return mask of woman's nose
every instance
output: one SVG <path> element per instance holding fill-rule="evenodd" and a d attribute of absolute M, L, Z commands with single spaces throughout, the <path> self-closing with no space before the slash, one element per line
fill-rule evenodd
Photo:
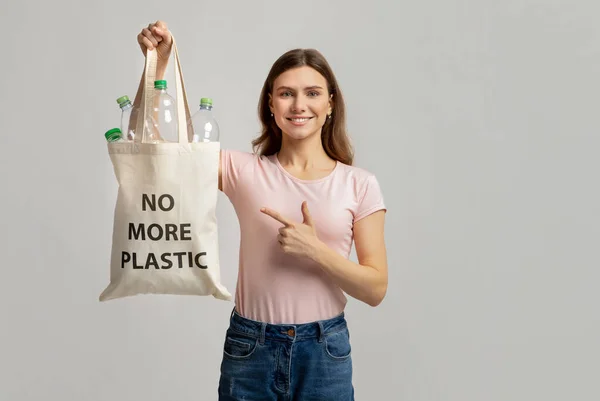
<path fill-rule="evenodd" d="M 292 105 L 292 110 L 295 112 L 303 112 L 306 110 L 305 99 L 301 96 L 296 96 L 294 101 Z"/>

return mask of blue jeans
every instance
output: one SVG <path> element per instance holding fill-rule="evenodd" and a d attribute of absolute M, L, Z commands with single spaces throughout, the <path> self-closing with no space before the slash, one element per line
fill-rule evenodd
<path fill-rule="evenodd" d="M 331 319 L 311 323 L 292 325 L 275 325 L 255 321 L 244 318 L 234 311 L 230 320 L 230 326 L 226 333 L 218 392 L 220 401 L 248 400 L 257 401 L 354 401 L 354 389 L 352 383 L 352 366 L 348 327 L 343 313 Z"/>

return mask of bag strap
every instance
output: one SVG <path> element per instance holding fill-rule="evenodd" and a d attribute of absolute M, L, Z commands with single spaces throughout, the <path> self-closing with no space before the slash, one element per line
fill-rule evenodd
<path fill-rule="evenodd" d="M 143 92 L 144 92 L 141 100 L 140 109 L 141 113 L 138 113 L 138 118 L 136 126 L 136 132 L 142 132 L 141 140 L 142 144 L 147 142 L 146 121 L 147 116 L 151 115 L 153 106 L 152 101 L 154 90 L 154 82 L 156 78 L 157 60 L 157 51 L 154 49 L 146 51 L 146 56 Z M 178 136 L 180 144 L 189 143 L 191 135 L 188 132 L 187 122 L 190 117 L 190 112 L 188 107 L 187 98 L 179 56 L 178 49 L 174 38 L 172 38 L 172 53 L 174 54 L 175 72 L 176 101 L 178 124 Z M 141 137 L 136 134 L 136 138 Z"/>

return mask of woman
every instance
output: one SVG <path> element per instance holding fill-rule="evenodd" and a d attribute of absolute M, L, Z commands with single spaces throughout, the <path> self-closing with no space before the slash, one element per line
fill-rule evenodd
<path fill-rule="evenodd" d="M 346 303 L 344 292 L 372 306 L 379 305 L 387 291 L 387 260 L 384 239 L 384 216 L 386 211 L 376 177 L 366 171 L 352 166 L 353 155 L 345 129 L 345 110 L 342 95 L 334 75 L 324 57 L 318 51 L 297 49 L 282 55 L 274 64 L 263 87 L 259 107 L 263 134 L 253 141 L 255 153 L 221 150 L 218 188 L 231 200 L 239 220 L 241 232 L 239 269 L 234 308 L 225 340 L 218 393 L 220 400 L 353 400 L 351 349 L 344 311 Z M 137 37 L 144 56 L 147 49 L 156 49 L 158 57 L 157 76 L 163 77 L 168 62 L 172 40 L 166 24 L 160 20 L 144 29 Z M 353 240 L 359 264 L 348 260 Z M 141 83 L 135 102 L 140 103 L 142 87 Z"/>

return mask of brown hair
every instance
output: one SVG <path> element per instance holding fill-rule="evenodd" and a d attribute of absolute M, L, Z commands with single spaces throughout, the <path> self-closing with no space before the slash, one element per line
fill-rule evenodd
<path fill-rule="evenodd" d="M 345 111 L 345 106 L 342 94 L 334 74 L 331 68 L 323 55 L 315 49 L 294 49 L 285 53 L 275 61 L 266 79 L 261 92 L 258 108 L 258 112 L 262 127 L 262 132 L 260 136 L 252 141 L 254 151 L 264 156 L 268 156 L 274 154 L 280 150 L 282 142 L 282 135 L 281 130 L 271 116 L 269 104 L 269 94 L 272 94 L 274 82 L 278 76 L 288 70 L 299 67 L 308 66 L 316 70 L 326 79 L 328 86 L 328 95 L 332 95 L 332 113 L 331 118 L 327 118 L 322 128 L 321 137 L 323 147 L 327 155 L 333 159 L 351 166 L 353 162 L 353 150 L 346 130 Z"/>

